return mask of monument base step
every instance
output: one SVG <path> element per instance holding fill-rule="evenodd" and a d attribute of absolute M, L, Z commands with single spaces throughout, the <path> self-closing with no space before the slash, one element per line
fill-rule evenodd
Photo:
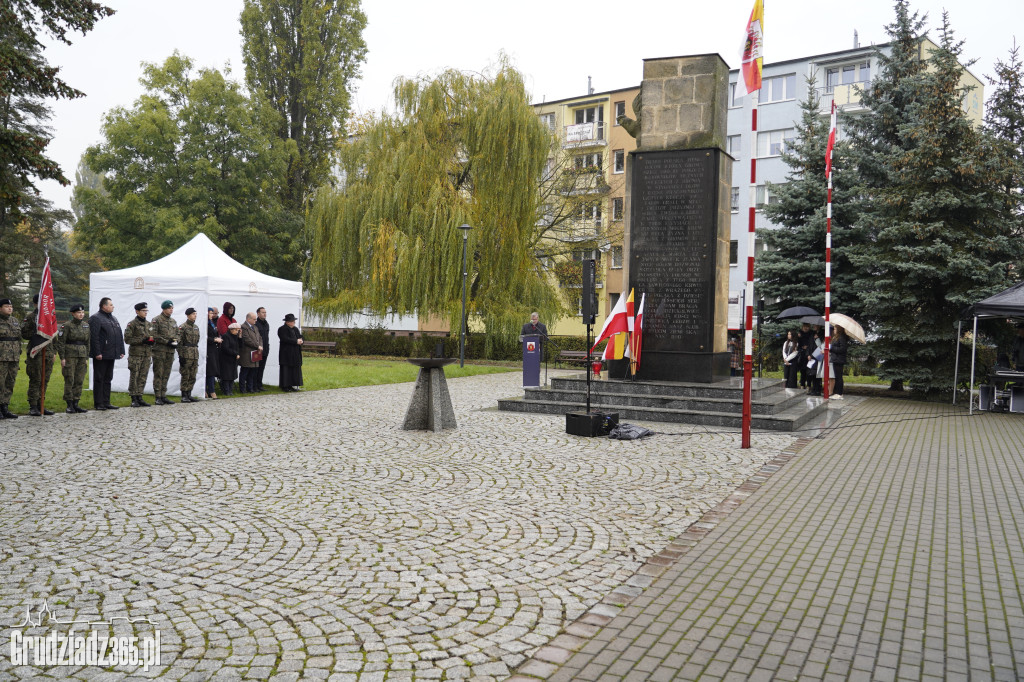
<path fill-rule="evenodd" d="M 742 383 L 738 378 L 709 384 L 645 381 L 603 380 L 592 382 L 590 408 L 595 411 L 618 412 L 620 420 L 636 420 L 693 424 L 729 428 L 742 428 Z M 752 389 L 752 408 L 751 425 L 753 429 L 786 432 L 795 431 L 828 411 L 828 403 L 821 398 L 809 396 L 801 390 L 785 389 L 782 381 L 771 379 L 755 380 Z M 553 378 L 551 389 L 537 388 L 525 389 L 525 397 L 498 400 L 498 408 L 503 411 L 527 413 L 562 414 L 586 410 L 586 375 Z"/>

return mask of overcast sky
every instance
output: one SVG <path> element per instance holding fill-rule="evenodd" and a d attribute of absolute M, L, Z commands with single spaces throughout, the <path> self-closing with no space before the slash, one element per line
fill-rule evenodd
<path fill-rule="evenodd" d="M 503 3 L 486 0 L 362 0 L 369 21 L 364 35 L 369 53 L 355 88 L 354 109 L 358 112 L 389 107 L 391 84 L 397 76 L 428 75 L 449 67 L 476 72 L 488 68 L 503 50 L 524 75 L 534 101 L 561 99 L 585 93 L 589 75 L 597 92 L 639 84 L 644 58 L 719 52 L 732 69 L 737 67 L 740 42 L 754 0 L 720 0 L 714 3 L 683 0 L 590 1 L 571 3 L 531 0 Z M 47 57 L 69 84 L 87 93 L 85 98 L 54 103 L 54 138 L 48 150 L 70 180 L 83 150 L 99 141 L 103 114 L 116 106 L 130 106 L 140 93 L 140 61 L 160 62 L 176 49 L 195 59 L 200 66 L 230 67 L 238 80 L 244 80 L 238 19 L 242 0 L 105 0 L 118 13 L 100 22 L 88 36 L 75 36 L 71 47 L 48 42 Z M 862 45 L 886 41 L 884 26 L 894 18 L 890 0 L 824 3 L 819 0 L 765 1 L 765 56 L 768 63 L 850 48 L 856 28 Z M 994 61 L 1006 58 L 1015 38 L 1024 43 L 1024 2 L 1020 0 L 950 0 L 928 3 L 917 0 L 912 8 L 929 14 L 928 26 L 936 36 L 943 8 L 949 11 L 957 36 L 965 42 L 965 57 L 978 60 L 971 70 L 980 78 L 993 74 Z M 49 181 L 40 185 L 44 195 L 61 208 L 69 208 L 71 189 Z"/>

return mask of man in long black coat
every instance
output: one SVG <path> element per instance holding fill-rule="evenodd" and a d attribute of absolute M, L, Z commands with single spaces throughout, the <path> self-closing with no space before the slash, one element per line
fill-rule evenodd
<path fill-rule="evenodd" d="M 297 391 L 298 387 L 303 385 L 302 372 L 302 358 L 301 347 L 303 343 L 303 338 L 300 329 L 296 327 L 296 317 L 290 313 L 284 317 L 284 324 L 277 331 L 280 343 L 279 354 L 280 376 L 279 383 L 282 391 L 288 392 Z"/>
<path fill-rule="evenodd" d="M 257 318 L 255 325 L 262 339 L 263 351 L 263 357 L 258 366 L 256 377 L 256 391 L 260 392 L 264 391 L 263 380 L 266 367 L 270 352 L 270 325 L 266 318 L 267 314 L 265 307 L 259 307 L 257 310 Z"/>

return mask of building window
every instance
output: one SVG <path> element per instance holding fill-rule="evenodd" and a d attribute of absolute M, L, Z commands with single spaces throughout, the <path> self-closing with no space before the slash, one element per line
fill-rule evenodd
<path fill-rule="evenodd" d="M 740 99 L 745 95 L 739 88 L 739 82 L 734 83 L 730 83 L 729 88 L 729 95 L 728 104 L 729 108 L 737 108 L 742 106 Z"/>
<path fill-rule="evenodd" d="M 620 197 L 614 197 L 612 200 L 612 221 L 620 221 L 623 219 L 624 207 L 624 198 Z"/>
<path fill-rule="evenodd" d="M 591 259 L 595 260 L 596 267 L 600 268 L 601 258 L 601 252 L 597 249 L 577 249 L 572 252 L 572 259 L 575 261 L 581 261 Z"/>
<path fill-rule="evenodd" d="M 624 117 L 626 114 L 626 105 L 625 101 L 619 101 L 614 103 L 614 125 L 618 126 L 619 125 L 618 121 L 619 117 Z"/>
<path fill-rule="evenodd" d="M 738 240 L 730 240 L 729 262 L 730 266 L 734 266 L 738 265 Z"/>
<path fill-rule="evenodd" d="M 584 222 L 588 222 L 592 221 L 596 227 L 600 227 L 602 223 L 602 214 L 600 202 L 588 202 L 580 205 L 578 215 L 580 220 Z"/>
<path fill-rule="evenodd" d="M 870 61 L 854 64 L 850 64 L 826 69 L 826 93 L 832 93 L 837 85 L 851 85 L 857 83 L 867 83 L 870 79 Z"/>
<path fill-rule="evenodd" d="M 764 103 L 786 100 L 795 99 L 796 95 L 795 86 L 796 81 L 795 74 L 790 74 L 763 79 L 762 87 L 759 93 L 759 102 Z"/>
<path fill-rule="evenodd" d="M 613 155 L 614 162 L 613 167 L 613 173 L 619 174 L 624 172 L 624 159 L 625 157 L 624 150 L 614 150 Z"/>
<path fill-rule="evenodd" d="M 598 152 L 579 155 L 574 156 L 574 167 L 577 172 L 600 172 L 602 169 L 602 154 Z"/>
<path fill-rule="evenodd" d="M 756 189 L 756 198 L 755 196 L 756 207 L 758 210 L 762 209 L 765 204 L 775 204 L 779 202 L 780 198 L 775 190 L 775 186 L 758 185 Z"/>
<path fill-rule="evenodd" d="M 738 212 L 739 208 L 739 187 L 731 187 L 730 196 L 730 206 L 732 212 Z"/>
<path fill-rule="evenodd" d="M 787 143 L 795 138 L 795 129 L 789 129 L 759 132 L 757 139 L 757 152 L 758 158 L 781 155 L 786 149 Z"/>
<path fill-rule="evenodd" d="M 604 123 L 603 106 L 592 107 L 574 110 L 574 120 L 576 124 L 589 123 L 595 123 L 595 139 L 599 140 L 604 139 Z"/>
<path fill-rule="evenodd" d="M 555 113 L 546 113 L 539 116 L 542 124 L 550 130 L 555 130 Z"/>
<path fill-rule="evenodd" d="M 613 246 L 611 249 L 611 268 L 616 269 L 621 269 L 623 266 L 623 246 Z"/>
<path fill-rule="evenodd" d="M 741 139 L 741 135 L 732 135 L 727 137 L 726 152 L 735 158 L 739 158 Z"/>

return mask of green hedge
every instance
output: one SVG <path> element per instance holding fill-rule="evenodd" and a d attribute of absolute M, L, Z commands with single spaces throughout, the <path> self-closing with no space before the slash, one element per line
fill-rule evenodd
<path fill-rule="evenodd" d="M 332 341 L 336 343 L 335 352 L 341 355 L 397 357 L 402 358 L 431 356 L 438 341 L 443 343 L 446 357 L 459 357 L 459 339 L 456 335 L 410 337 L 397 334 L 392 336 L 390 332 L 382 328 L 353 329 L 347 333 L 336 332 L 331 330 L 313 328 L 303 330 L 304 338 L 311 341 Z M 488 348 L 488 340 L 484 334 L 471 334 L 467 336 L 465 354 L 466 359 L 482 360 L 516 361 L 521 359 L 521 346 L 516 338 L 507 343 L 492 338 Z M 586 338 L 577 336 L 552 336 L 550 340 L 548 353 L 550 361 L 554 361 L 560 351 L 565 350 L 586 351 Z"/>

